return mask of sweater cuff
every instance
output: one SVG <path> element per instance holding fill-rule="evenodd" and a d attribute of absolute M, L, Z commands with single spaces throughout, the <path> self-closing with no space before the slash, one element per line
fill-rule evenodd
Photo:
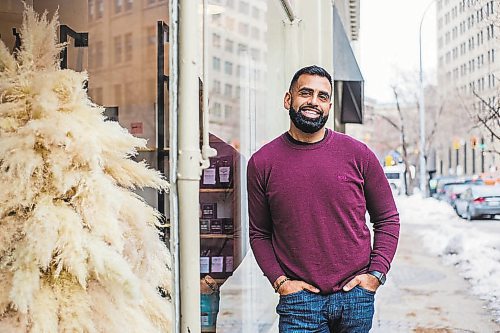
<path fill-rule="evenodd" d="M 377 271 L 382 273 L 386 275 L 387 275 L 388 271 L 390 270 L 383 265 L 379 263 L 373 262 L 371 263 L 370 264 L 368 272 L 369 271 Z"/>
<path fill-rule="evenodd" d="M 272 273 L 266 276 L 270 282 L 272 286 L 276 280 L 281 276 L 285 276 L 287 275 L 283 272 L 281 271 L 277 271 Z"/>

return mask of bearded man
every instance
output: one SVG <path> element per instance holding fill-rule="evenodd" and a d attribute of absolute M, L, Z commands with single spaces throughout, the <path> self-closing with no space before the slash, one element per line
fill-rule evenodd
<path fill-rule="evenodd" d="M 368 332 L 372 326 L 375 292 L 384 283 L 397 247 L 399 235 L 399 216 L 390 187 L 377 157 L 366 145 L 346 135 L 325 128 L 332 104 L 332 79 L 327 71 L 317 65 L 300 69 L 293 77 L 290 86 L 284 97 L 284 107 L 289 111 L 290 127 L 288 131 L 264 146 L 252 156 L 248 164 L 247 175 L 248 205 L 250 221 L 250 243 L 258 264 L 280 297 L 278 308 L 280 332 Z M 372 248 L 370 232 L 365 219 L 367 210 L 373 223 L 374 239 Z"/>

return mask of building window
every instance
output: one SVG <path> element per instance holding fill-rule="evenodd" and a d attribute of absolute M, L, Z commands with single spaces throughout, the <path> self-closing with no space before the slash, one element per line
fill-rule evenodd
<path fill-rule="evenodd" d="M 222 118 L 221 105 L 220 103 L 216 102 L 215 102 L 213 106 L 210 110 L 212 112 L 210 112 L 214 117 L 215 118 L 220 120 Z"/>
<path fill-rule="evenodd" d="M 221 82 L 217 80 L 214 80 L 214 85 L 213 89 L 214 93 L 219 94 L 221 93 Z"/>
<path fill-rule="evenodd" d="M 125 36 L 125 61 L 131 61 L 133 56 L 133 48 L 132 37 L 132 33 L 127 33 Z"/>
<path fill-rule="evenodd" d="M 220 71 L 221 67 L 221 62 L 220 58 L 216 57 L 213 57 L 212 61 L 213 63 L 213 69 L 217 71 Z"/>
<path fill-rule="evenodd" d="M 234 43 L 232 40 L 226 39 L 225 42 L 225 51 L 232 53 L 233 53 Z"/>
<path fill-rule="evenodd" d="M 222 15 L 220 14 L 215 14 L 213 15 L 212 16 L 212 21 L 213 25 L 217 26 L 221 26 L 222 19 Z"/>
<path fill-rule="evenodd" d="M 252 7 L 252 17 L 255 19 L 259 19 L 260 17 L 260 12 L 258 8 L 256 7 Z"/>
<path fill-rule="evenodd" d="M 221 44 L 221 36 L 217 34 L 213 33 L 212 36 L 212 43 L 213 47 L 218 48 L 220 48 Z"/>
<path fill-rule="evenodd" d="M 233 88 L 231 84 L 225 84 L 225 88 L 224 93 L 225 97 L 232 98 L 232 93 L 233 95 L 232 90 Z"/>
<path fill-rule="evenodd" d="M 245 35 L 243 36 L 248 36 L 249 30 L 249 25 L 245 23 L 239 23 L 239 30 L 240 34 Z"/>
<path fill-rule="evenodd" d="M 114 62 L 117 63 L 121 63 L 122 61 L 122 36 L 115 36 L 114 39 Z"/>
<path fill-rule="evenodd" d="M 248 3 L 244 1 L 240 1 L 239 4 L 239 12 L 243 14 L 248 15 L 249 13 L 249 5 Z"/>
<path fill-rule="evenodd" d="M 125 4 L 125 9 L 126 11 L 130 11 L 132 9 L 133 5 L 133 0 L 124 0 L 126 1 Z"/>
<path fill-rule="evenodd" d="M 88 20 L 91 21 L 93 20 L 94 16 L 94 0 L 88 0 Z"/>
<path fill-rule="evenodd" d="M 224 112 L 224 117 L 226 118 L 232 114 L 232 106 L 228 105 L 225 105 Z"/>
<path fill-rule="evenodd" d="M 225 66 L 224 70 L 225 74 L 230 75 L 232 75 L 233 71 L 233 64 L 231 62 L 227 61 L 226 61 L 224 65 L 225 65 Z"/>
<path fill-rule="evenodd" d="M 123 1 L 124 0 L 115 0 L 114 3 L 114 10 L 115 14 L 120 13 L 122 11 Z"/>
<path fill-rule="evenodd" d="M 252 48 L 250 51 L 251 57 L 254 61 L 259 61 L 260 59 L 260 51 L 257 49 L 256 48 Z"/>
<path fill-rule="evenodd" d="M 97 13 L 96 14 L 96 19 L 99 19 L 103 17 L 104 11 L 104 0 L 96 0 Z"/>
<path fill-rule="evenodd" d="M 238 46 L 238 55 L 241 55 L 247 52 L 247 45 L 239 43 Z"/>

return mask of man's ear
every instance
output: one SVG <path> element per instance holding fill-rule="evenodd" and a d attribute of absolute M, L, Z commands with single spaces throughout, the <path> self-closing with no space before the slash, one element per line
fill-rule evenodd
<path fill-rule="evenodd" d="M 284 98 L 284 108 L 288 110 L 290 109 L 291 105 L 291 96 L 290 92 L 286 92 Z"/>

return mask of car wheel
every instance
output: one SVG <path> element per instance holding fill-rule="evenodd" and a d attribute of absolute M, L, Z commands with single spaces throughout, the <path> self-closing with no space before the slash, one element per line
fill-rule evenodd
<path fill-rule="evenodd" d="M 468 206 L 466 214 L 466 218 L 468 221 L 472 221 L 473 218 L 470 211 L 470 209 Z"/>

